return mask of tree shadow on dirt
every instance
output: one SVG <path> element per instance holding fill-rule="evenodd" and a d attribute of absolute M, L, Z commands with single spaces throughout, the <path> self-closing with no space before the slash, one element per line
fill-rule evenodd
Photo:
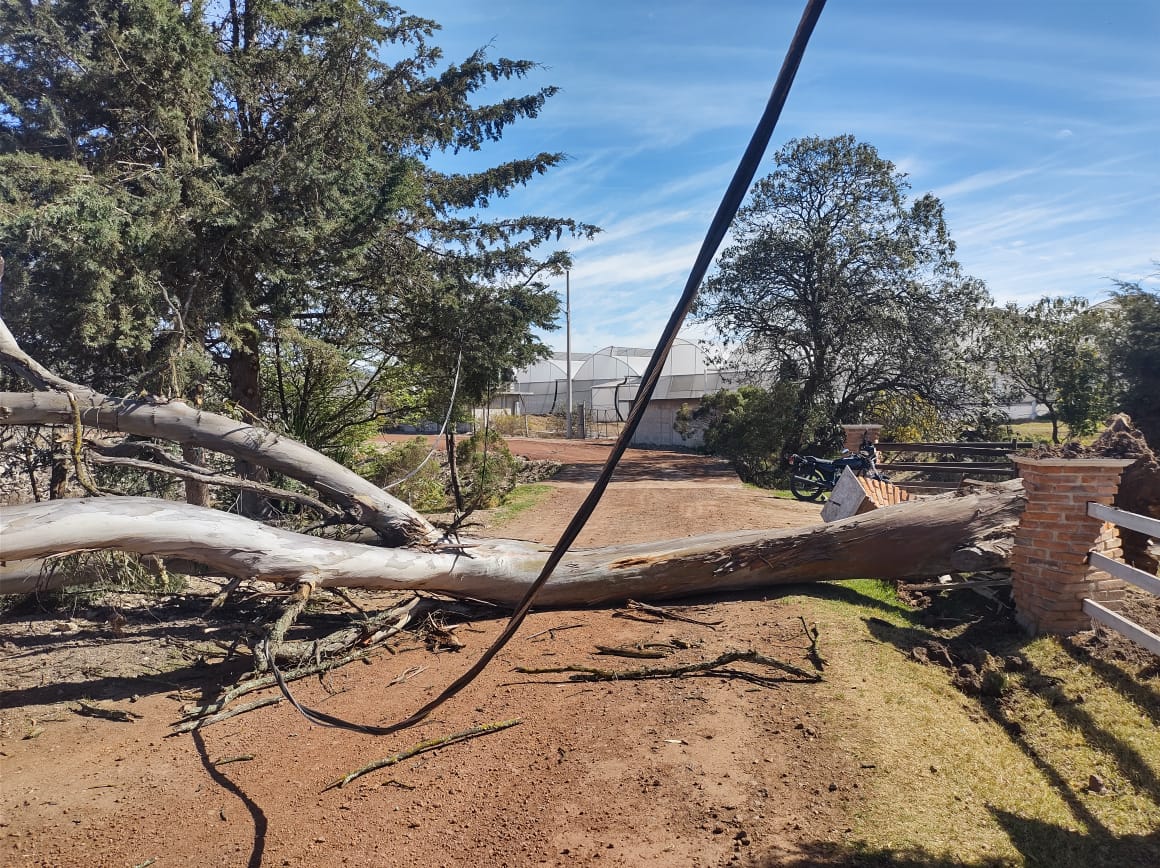
<path fill-rule="evenodd" d="M 54 704 L 84 699 L 116 701 L 176 690 L 199 689 L 208 697 L 252 668 L 247 643 L 279 614 L 284 598 L 276 596 L 231 602 L 227 608 L 208 613 L 211 597 L 202 593 L 163 598 L 147 606 L 137 605 L 125 608 L 103 603 L 63 606 L 31 597 L 6 611 L 0 619 L 0 647 L 4 647 L 3 672 L 9 689 L 0 691 L 0 708 Z M 315 610 L 291 629 L 288 639 L 317 639 L 350 625 L 353 616 L 346 612 Z"/>
<path fill-rule="evenodd" d="M 689 606 L 705 606 L 738 602 L 769 601 L 798 596 L 837 601 L 854 606 L 875 609 L 913 623 L 919 623 L 921 619 L 918 614 L 899 605 L 890 603 L 862 593 L 849 586 L 827 582 L 814 582 L 780 585 L 770 587 L 729 592 L 707 592 L 664 601 L 663 605 L 676 607 Z"/>
<path fill-rule="evenodd" d="M 1147 793 L 1153 801 L 1160 802 L 1160 778 L 1134 747 L 1105 729 L 1082 706 L 1082 697 L 1068 697 L 1058 689 L 1058 680 L 1032 665 L 1020 651 L 1029 640 L 1011 620 L 983 614 L 952 640 L 944 640 L 925 629 L 897 626 L 873 617 L 865 621 L 875 639 L 893 645 L 908 657 L 926 661 L 933 645 L 945 653 L 945 663 L 930 655 L 930 662 L 950 667 L 953 681 L 960 690 L 977 699 L 977 707 L 1002 728 L 1012 742 L 1029 758 L 1067 807 L 1083 831 L 1079 832 L 1009 813 L 988 805 L 989 810 L 1030 865 L 1091 866 L 1097 865 L 1148 866 L 1160 865 L 1160 833 L 1145 835 L 1117 835 L 1110 831 L 1081 799 L 1064 774 L 1047 760 L 1025 736 L 1022 724 L 1009 715 L 998 689 L 989 695 L 985 668 L 997 658 L 1016 671 L 1024 688 L 1040 695 L 1060 721 L 1102 752 L 1134 786 Z M 959 864 L 937 862 L 916 864 Z"/>
<path fill-rule="evenodd" d="M 192 665 L 166 671 L 159 675 L 98 676 L 79 681 L 54 681 L 40 685 L 0 692 L 0 709 L 74 702 L 82 700 L 117 701 L 131 700 L 144 696 L 178 690 L 199 689 L 203 692 L 215 693 L 226 676 L 221 668 Z M 249 668 L 244 664 L 239 664 L 234 674 L 234 678 Z"/>

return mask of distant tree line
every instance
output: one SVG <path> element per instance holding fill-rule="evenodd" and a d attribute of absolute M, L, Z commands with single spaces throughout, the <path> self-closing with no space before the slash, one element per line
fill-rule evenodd
<path fill-rule="evenodd" d="M 1160 370 L 1160 300 L 1137 284 L 1118 284 L 1111 305 L 1093 308 L 1080 298 L 1045 298 L 1031 305 L 995 306 L 982 282 L 962 273 L 939 200 L 929 194 L 908 201 L 908 181 L 871 146 L 848 136 L 792 140 L 775 155 L 775 170 L 756 184 L 734 224 L 731 245 L 720 255 L 716 270 L 702 288 L 695 315 L 715 328 L 725 348 L 718 362 L 759 384 L 707 397 L 696 409 L 686 408 L 677 420 L 679 431 L 702 430 L 707 449 L 734 459 L 744 474 L 756 479 L 775 478 L 783 455 L 798 451 L 829 452 L 841 442 L 841 423 L 882 422 L 892 440 L 955 439 L 964 429 L 989 438 L 1000 436 L 1007 421 L 1001 407 L 1029 397 L 1044 407 L 1057 443 L 1064 424 L 1071 438 L 1091 433 L 1112 410 L 1125 409 L 1155 441 L 1160 406 L 1155 370 Z"/>

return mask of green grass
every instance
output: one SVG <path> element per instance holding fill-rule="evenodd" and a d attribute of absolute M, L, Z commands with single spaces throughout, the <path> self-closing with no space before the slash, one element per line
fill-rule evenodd
<path fill-rule="evenodd" d="M 491 524 L 502 524 L 512 519 L 519 514 L 536 506 L 545 500 L 553 489 L 551 485 L 543 483 L 533 483 L 517 486 L 507 494 L 503 504 L 489 511 Z"/>
<path fill-rule="evenodd" d="M 818 847 L 844 864 L 932 866 L 1048 865 L 1065 867 L 1160 865 L 1160 681 L 1139 681 L 1131 669 L 1089 658 L 1074 646 L 1053 638 L 1029 639 L 987 610 L 982 599 L 966 591 L 948 595 L 946 608 L 918 611 L 901 602 L 889 583 L 862 580 L 818 585 L 790 598 L 820 630 L 820 651 L 829 663 L 814 706 L 823 714 L 822 731 L 836 757 L 845 757 L 860 786 L 844 828 Z M 967 694 L 955 686 L 951 668 L 917 662 L 910 651 L 932 640 L 972 648 L 1001 671 L 1005 660 L 1019 659 L 1018 669 L 1004 673 L 1006 686 L 998 698 Z M 1104 780 L 1106 792 L 1088 792 L 1092 773 Z"/>
<path fill-rule="evenodd" d="M 792 493 L 789 489 L 771 488 L 766 488 L 755 483 L 747 482 L 743 482 L 742 485 L 747 488 L 760 491 L 771 496 L 782 499 L 795 499 Z"/>
<path fill-rule="evenodd" d="M 1011 426 L 1014 438 L 1022 441 L 1029 440 L 1035 442 L 1051 443 L 1051 422 L 1035 421 L 1018 423 Z M 1068 436 L 1068 430 L 1066 424 L 1060 423 L 1058 429 L 1061 442 L 1067 442 L 1073 439 Z M 1082 444 L 1089 444 L 1097 438 L 1098 433 L 1078 438 Z"/>

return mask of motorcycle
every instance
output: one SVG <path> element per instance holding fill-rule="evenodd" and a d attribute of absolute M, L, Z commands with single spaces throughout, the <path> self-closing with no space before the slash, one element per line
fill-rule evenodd
<path fill-rule="evenodd" d="M 788 459 L 791 470 L 790 491 L 796 499 L 809 502 L 816 502 L 823 498 L 825 493 L 833 490 L 844 469 L 849 467 L 856 475 L 878 480 L 887 478 L 876 469 L 877 450 L 873 443 L 864 443 L 858 453 L 853 453 L 848 449 L 843 449 L 842 457 L 835 459 L 824 459 L 808 455 L 791 454 Z"/>

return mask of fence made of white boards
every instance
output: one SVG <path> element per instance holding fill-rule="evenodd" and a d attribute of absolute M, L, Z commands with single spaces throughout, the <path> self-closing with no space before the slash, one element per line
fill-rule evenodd
<path fill-rule="evenodd" d="M 1150 652 L 1160 656 L 1160 637 L 1136 623 L 1090 599 L 1084 599 L 1083 604 L 1084 612 L 1100 623 L 1132 640 Z M 1160 597 L 1160 578 L 1094 551 L 1089 554 L 1090 565 L 1115 577 Z M 1160 539 L 1160 520 L 1155 519 L 1096 503 L 1088 503 L 1088 515 L 1115 525 L 1142 533 L 1155 539 Z"/>

